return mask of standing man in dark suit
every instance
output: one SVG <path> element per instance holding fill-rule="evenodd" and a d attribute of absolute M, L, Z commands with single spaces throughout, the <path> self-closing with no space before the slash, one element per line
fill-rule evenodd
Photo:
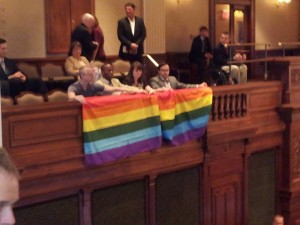
<path fill-rule="evenodd" d="M 92 32 L 94 28 L 95 24 L 95 20 L 94 16 L 88 13 L 84 13 L 86 14 L 83 14 L 81 20 L 81 24 L 76 27 L 73 31 L 71 35 L 71 42 L 72 44 L 75 40 L 81 43 L 82 47 L 82 51 L 81 55 L 86 57 L 89 61 L 93 60 L 93 56 L 95 51 L 97 51 L 98 45 L 98 43 L 94 41 L 93 40 Z M 69 55 L 71 55 L 70 52 Z"/>
<path fill-rule="evenodd" d="M 194 38 L 192 44 L 191 49 L 189 55 L 190 62 L 196 64 L 197 66 L 197 75 L 196 79 L 195 79 L 197 83 L 202 82 L 204 81 L 205 71 L 206 66 L 208 66 L 209 62 L 209 61 L 212 57 L 212 50 L 210 41 L 208 37 L 208 28 L 204 26 L 203 26 L 199 28 L 199 35 Z"/>
<path fill-rule="evenodd" d="M 1 95 L 14 97 L 18 95 L 23 91 L 31 91 L 40 94 L 45 94 L 47 90 L 45 85 L 41 79 L 37 77 L 33 78 L 26 77 L 19 69 L 16 65 L 15 62 L 5 57 L 7 53 L 8 48 L 6 40 L 0 38 L 0 75 L 1 91 Z"/>
<path fill-rule="evenodd" d="M 144 51 L 143 43 L 146 37 L 146 30 L 143 19 L 139 17 L 135 16 L 135 7 L 136 7 L 134 3 L 129 2 L 125 4 L 125 10 L 127 17 L 123 18 L 118 21 L 118 28 L 117 32 L 118 34 L 118 38 L 121 43 L 119 51 L 119 57 L 125 60 L 129 60 L 130 62 L 137 61 L 142 62 L 142 55 Z"/>

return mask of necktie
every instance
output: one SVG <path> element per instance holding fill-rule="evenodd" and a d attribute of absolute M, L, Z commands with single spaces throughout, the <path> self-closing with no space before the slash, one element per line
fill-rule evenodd
<path fill-rule="evenodd" d="M 205 51 L 205 41 L 206 40 L 202 39 L 202 52 L 204 55 Z"/>
<path fill-rule="evenodd" d="M 4 59 L 1 60 L 1 65 L 4 72 L 7 73 L 6 67 L 5 66 Z"/>

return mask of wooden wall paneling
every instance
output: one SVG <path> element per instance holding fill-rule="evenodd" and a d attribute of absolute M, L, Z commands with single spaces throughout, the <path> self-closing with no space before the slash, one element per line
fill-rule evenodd
<path fill-rule="evenodd" d="M 10 118 L 10 148 L 14 148 L 26 145 L 33 144 L 31 145 L 38 144 L 44 142 L 48 142 L 52 141 L 61 140 L 62 133 L 65 137 L 65 139 L 70 138 L 77 137 L 81 135 L 80 128 L 81 118 L 76 111 L 66 111 L 61 113 L 61 117 L 57 117 L 57 113 L 49 113 L 45 114 L 35 113 Z M 56 129 L 59 127 L 61 129 Z"/>
<path fill-rule="evenodd" d="M 146 202 L 145 200 L 146 219 L 147 225 L 155 225 L 156 223 L 156 203 L 155 198 L 156 194 L 155 189 L 156 191 L 156 179 L 157 175 L 151 175 L 146 178 L 145 197 Z"/>
<path fill-rule="evenodd" d="M 47 53 L 51 54 L 54 53 L 67 53 L 70 43 L 71 25 L 70 27 L 71 21 L 71 17 L 70 4 L 69 0 L 58 0 L 54 1 L 50 0 L 45 0 L 45 6 L 46 26 L 47 34 L 46 32 Z"/>
<path fill-rule="evenodd" d="M 49 0 L 45 0 L 46 24 L 47 36 L 46 34 L 47 52 L 49 54 L 67 53 L 69 49 L 70 45 L 71 33 L 76 25 L 80 24 L 82 13 L 89 13 L 94 14 L 94 0 L 59 0 L 53 1 Z M 56 25 L 59 24 L 59 26 Z"/>
<path fill-rule="evenodd" d="M 243 176 L 243 157 L 240 155 L 236 155 L 229 158 L 224 158 L 216 160 L 209 159 L 210 162 L 204 163 L 205 171 L 204 181 L 203 182 L 205 187 L 204 192 L 204 224 L 218 225 L 227 224 L 243 224 L 244 216 L 242 213 L 244 210 L 243 197 L 242 195 L 244 187 L 243 184 L 244 177 Z"/>
<path fill-rule="evenodd" d="M 66 225 L 80 225 L 79 212 L 79 199 L 78 195 L 68 195 L 63 197 L 49 200 L 38 204 L 28 205 L 24 207 L 19 207 L 13 210 L 15 214 L 16 220 L 16 225 L 31 224 L 35 224 L 40 223 L 41 220 L 43 225 L 63 224 Z"/>
<path fill-rule="evenodd" d="M 300 65 L 299 56 L 294 56 L 296 57 L 278 57 L 274 58 L 269 62 L 268 63 L 268 70 L 270 75 L 270 79 L 274 79 L 281 80 L 283 84 L 285 87 L 285 89 L 283 97 L 284 103 L 300 103 L 300 91 L 299 84 L 300 80 L 299 76 L 300 72 Z"/>
<path fill-rule="evenodd" d="M 145 205 L 145 184 L 144 179 L 141 179 L 116 185 L 101 189 L 94 190 L 92 194 L 92 224 L 95 225 L 103 225 L 101 224 L 109 225 L 124 224 L 122 225 L 141 224 L 146 224 Z"/>
<path fill-rule="evenodd" d="M 288 225 L 296 224 L 300 217 L 299 211 L 300 211 L 300 149 L 300 138 L 299 134 L 300 128 L 300 108 L 298 104 L 287 104 L 280 107 L 280 111 L 282 120 L 286 123 L 286 129 L 284 133 L 284 140 L 283 144 L 281 164 L 280 199 L 280 209 L 282 213 L 285 217 Z"/>
<path fill-rule="evenodd" d="M 200 197 L 200 187 L 201 183 L 199 179 L 200 177 L 201 170 L 198 165 L 197 167 L 189 168 L 182 170 L 176 171 L 158 176 L 156 182 L 156 224 L 175 224 L 179 225 L 184 224 L 189 224 L 198 225 L 201 219 L 201 215 L 200 210 L 201 206 L 199 201 Z"/>
<path fill-rule="evenodd" d="M 247 194 L 248 198 L 248 213 L 247 223 L 248 225 L 263 224 L 269 224 L 275 214 L 276 196 L 276 165 L 276 158 L 277 148 L 273 148 L 262 152 L 257 152 L 250 155 L 248 159 L 249 163 L 249 167 L 246 169 L 249 173 L 248 186 L 248 190 Z M 280 213 L 279 211 L 276 212 Z"/>
<path fill-rule="evenodd" d="M 93 16 L 95 11 L 94 7 L 95 1 L 93 0 L 69 0 L 70 2 L 70 8 L 71 16 L 70 14 L 71 22 L 71 30 L 73 30 L 77 25 L 81 23 L 81 17 L 83 14 L 84 13 L 91 13 Z M 69 38 L 70 40 L 70 37 Z"/>
<path fill-rule="evenodd" d="M 91 200 L 92 202 L 91 194 L 91 190 L 89 189 L 83 189 L 80 194 L 80 225 L 92 225 L 92 211 Z"/>

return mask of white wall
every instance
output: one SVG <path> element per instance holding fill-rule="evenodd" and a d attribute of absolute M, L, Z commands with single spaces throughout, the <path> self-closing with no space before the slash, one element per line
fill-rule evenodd
<path fill-rule="evenodd" d="M 44 0 L 0 0 L 0 36 L 8 40 L 9 47 L 9 52 L 8 56 L 14 58 L 23 58 L 46 57 L 44 11 Z M 165 26 L 162 21 L 162 27 L 165 27 L 165 50 L 169 52 L 185 52 L 189 51 L 191 43 L 190 34 L 197 35 L 199 25 L 208 25 L 209 15 L 208 8 L 209 4 L 209 0 L 179 0 L 181 4 L 177 5 L 177 0 L 159 0 L 164 1 L 165 13 Z M 277 8 L 275 5 L 275 0 L 256 0 L 256 42 L 263 42 L 269 41 L 273 44 L 272 48 L 277 48 L 277 41 L 295 41 L 299 40 L 300 26 L 299 0 L 292 0 L 291 4 Z M 108 55 L 118 55 L 119 42 L 117 38 L 117 20 L 125 15 L 124 8 L 124 4 L 128 0 L 95 0 L 95 12 L 103 29 L 105 37 L 105 49 Z M 143 10 L 147 10 L 147 7 L 144 8 L 143 3 L 148 6 L 150 0 L 132 0 L 138 5 L 137 14 L 142 16 Z M 155 7 L 151 7 L 151 11 L 147 14 L 149 18 L 145 22 L 147 27 L 151 21 L 150 17 L 157 18 L 161 16 L 161 10 L 155 11 Z M 153 43 L 149 44 L 149 49 L 153 47 Z M 151 36 L 149 35 L 146 41 L 150 41 Z M 147 50 L 151 52 L 152 49 Z"/>
<path fill-rule="evenodd" d="M 166 13 L 165 11 L 166 21 L 166 52 L 185 52 L 189 51 L 191 46 L 192 40 L 190 39 L 190 35 L 198 35 L 198 29 L 202 24 L 208 27 L 209 19 L 209 14 L 208 10 L 209 4 L 209 0 L 179 0 L 179 5 L 177 0 L 165 0 L 165 5 Z"/>
<path fill-rule="evenodd" d="M 9 49 L 8 56 L 15 58 L 24 58 L 45 57 L 46 53 L 45 46 L 45 33 L 44 10 L 44 0 L 0 0 L 0 36 L 4 38 L 8 41 Z"/>
<path fill-rule="evenodd" d="M 293 42 L 299 40 L 299 22 L 300 18 L 299 9 L 299 0 L 292 0 L 291 4 L 283 5 L 279 6 L 281 7 L 276 7 L 275 1 L 265 0 L 256 0 L 256 19 L 255 23 L 256 37 L 256 42 L 262 43 L 269 42 L 273 45 L 269 48 L 274 49 L 278 48 L 278 41 Z"/>

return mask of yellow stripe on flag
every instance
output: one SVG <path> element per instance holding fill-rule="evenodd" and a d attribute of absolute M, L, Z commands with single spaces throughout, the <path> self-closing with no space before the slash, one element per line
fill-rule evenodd
<path fill-rule="evenodd" d="M 166 110 L 161 110 L 160 113 L 160 117 L 161 121 L 173 120 L 177 115 L 191 111 L 201 108 L 209 106 L 212 104 L 212 95 L 207 95 L 201 98 L 189 101 L 176 104 L 175 108 Z"/>
<path fill-rule="evenodd" d="M 159 110 L 157 105 L 152 105 L 154 106 L 145 107 L 143 108 L 130 111 L 121 113 L 115 115 L 85 120 L 83 122 L 83 131 L 85 132 L 89 132 L 97 130 L 124 124 L 129 123 L 140 120 L 155 116 L 159 116 Z M 119 109 L 114 109 L 117 110 Z"/>

